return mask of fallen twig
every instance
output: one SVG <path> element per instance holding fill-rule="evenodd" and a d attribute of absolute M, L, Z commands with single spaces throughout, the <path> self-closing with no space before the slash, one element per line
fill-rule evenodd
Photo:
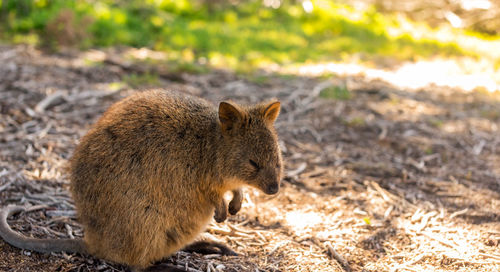
<path fill-rule="evenodd" d="M 203 272 L 200 270 L 196 269 L 189 267 L 188 268 L 188 263 L 185 263 L 185 266 L 183 266 L 177 265 L 176 267 L 180 269 L 183 269 L 184 271 L 193 272 Z"/>
<path fill-rule="evenodd" d="M 424 232 L 419 233 L 421 234 L 436 241 L 437 241 L 442 244 L 449 247 L 454 249 L 458 251 L 457 249 L 459 246 L 455 244 L 452 244 L 439 238 Z"/>
<path fill-rule="evenodd" d="M 450 215 L 450 219 L 451 219 L 457 216 L 464 214 L 468 212 L 468 208 L 458 211 L 455 212 Z"/>
<path fill-rule="evenodd" d="M 248 238 L 250 238 L 254 236 L 252 236 L 246 233 L 234 230 L 235 229 L 225 229 L 214 226 L 211 226 L 207 229 L 210 231 L 217 234 L 233 236 L 238 236 Z"/>
<path fill-rule="evenodd" d="M 35 111 L 40 113 L 44 112 L 47 108 L 63 101 L 64 101 L 65 93 L 61 91 L 58 91 L 48 96 L 39 102 L 35 107 Z"/>
<path fill-rule="evenodd" d="M 330 243 L 326 243 L 327 249 L 328 247 L 328 252 L 329 252 L 331 257 L 341 264 L 344 271 L 349 272 L 351 271 L 350 265 L 348 264 L 347 260 L 340 255 L 333 247 Z"/>
<path fill-rule="evenodd" d="M 479 253 L 478 255 L 484 257 L 490 258 L 493 259 L 500 260 L 500 256 L 488 254 L 483 253 Z"/>
<path fill-rule="evenodd" d="M 383 189 L 381 188 L 379 184 L 373 181 L 371 181 L 370 184 L 382 197 L 386 202 L 393 203 L 393 199 L 389 196 L 391 195 Z"/>
<path fill-rule="evenodd" d="M 0 192 L 4 191 L 4 190 L 10 186 L 13 182 L 14 181 L 10 181 L 4 184 L 5 185 L 0 186 Z"/>
<path fill-rule="evenodd" d="M 288 240 L 284 240 L 286 241 L 283 241 L 274 246 L 272 250 L 268 252 L 268 255 L 270 255 L 274 254 L 274 252 L 283 246 L 291 242 Z"/>
<path fill-rule="evenodd" d="M 297 175 L 304 171 L 306 169 L 307 165 L 305 162 L 301 163 L 296 169 L 289 171 L 288 170 L 287 176 L 291 176 L 292 177 Z"/>

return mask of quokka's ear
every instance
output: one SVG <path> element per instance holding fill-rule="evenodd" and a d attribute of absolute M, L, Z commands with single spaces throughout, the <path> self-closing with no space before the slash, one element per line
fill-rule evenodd
<path fill-rule="evenodd" d="M 232 130 L 239 123 L 243 120 L 243 113 L 240 108 L 236 105 L 231 103 L 232 102 L 221 102 L 219 105 L 219 120 L 221 124 L 222 130 L 222 131 L 226 132 Z"/>
<path fill-rule="evenodd" d="M 264 112 L 263 111 L 264 118 L 267 122 L 272 123 L 276 120 L 279 114 L 280 110 L 280 102 L 278 101 L 274 101 L 276 102 L 272 102 L 266 106 Z"/>

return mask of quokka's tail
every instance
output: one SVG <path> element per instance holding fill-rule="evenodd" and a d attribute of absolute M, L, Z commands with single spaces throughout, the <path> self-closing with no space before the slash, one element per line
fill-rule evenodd
<path fill-rule="evenodd" d="M 26 237 L 16 232 L 8 225 L 7 218 L 11 215 L 25 210 L 26 208 L 22 206 L 9 205 L 0 210 L 0 236 L 9 244 L 18 248 L 35 251 L 40 253 L 61 252 L 86 254 L 85 244 L 82 239 L 43 239 Z"/>

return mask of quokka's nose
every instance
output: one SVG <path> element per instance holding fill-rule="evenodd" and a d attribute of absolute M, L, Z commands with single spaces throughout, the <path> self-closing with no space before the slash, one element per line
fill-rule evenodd
<path fill-rule="evenodd" d="M 266 188 L 265 193 L 269 195 L 271 195 L 276 194 L 279 190 L 279 183 L 273 183 L 269 184 Z"/>

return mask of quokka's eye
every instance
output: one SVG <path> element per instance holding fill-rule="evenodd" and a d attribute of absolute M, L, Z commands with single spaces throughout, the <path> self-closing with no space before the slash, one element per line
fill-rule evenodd
<path fill-rule="evenodd" d="M 260 168 L 260 166 L 254 161 L 250 159 L 249 162 L 256 170 L 259 170 Z"/>
<path fill-rule="evenodd" d="M 276 164 L 276 168 L 279 169 L 281 168 L 281 164 L 277 163 L 279 164 Z"/>

